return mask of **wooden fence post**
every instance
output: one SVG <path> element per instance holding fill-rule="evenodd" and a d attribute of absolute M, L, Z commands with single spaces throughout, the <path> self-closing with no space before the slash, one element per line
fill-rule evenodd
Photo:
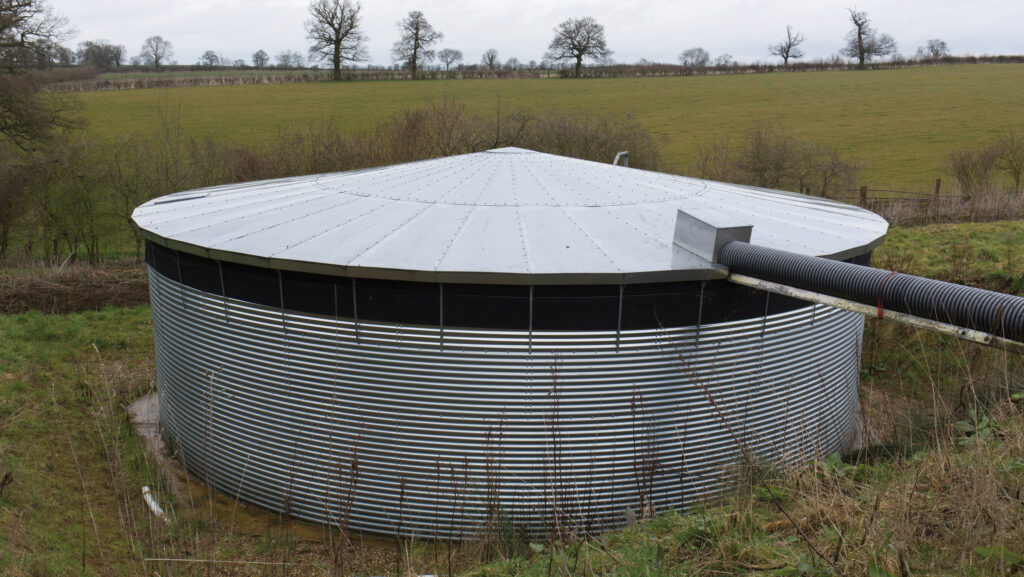
<path fill-rule="evenodd" d="M 938 199 L 940 195 L 941 181 L 941 179 L 936 179 L 935 186 L 934 195 L 936 199 Z"/>
<path fill-rule="evenodd" d="M 867 206 L 867 193 L 868 189 L 867 186 L 862 186 L 860 189 L 860 204 L 863 208 Z"/>

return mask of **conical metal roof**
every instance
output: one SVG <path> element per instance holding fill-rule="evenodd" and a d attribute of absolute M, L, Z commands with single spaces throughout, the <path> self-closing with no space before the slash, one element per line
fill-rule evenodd
<path fill-rule="evenodd" d="M 521 284 L 624 283 L 721 278 L 726 271 L 673 244 L 677 210 L 752 225 L 751 243 L 809 255 L 847 258 L 866 253 L 882 241 L 888 223 L 869 211 L 829 200 L 792 193 L 725 184 L 551 155 L 514 148 L 502 149 L 360 171 L 316 175 L 216 187 L 167 195 L 137 207 L 132 217 L 148 239 L 171 248 L 219 259 L 275 268 L 360 277 L 439 282 L 485 282 Z"/>

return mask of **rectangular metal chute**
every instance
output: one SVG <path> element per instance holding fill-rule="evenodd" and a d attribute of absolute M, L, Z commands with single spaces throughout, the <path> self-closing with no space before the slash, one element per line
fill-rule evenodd
<path fill-rule="evenodd" d="M 712 263 L 717 263 L 719 250 L 727 243 L 734 240 L 749 242 L 751 237 L 752 226 L 709 211 L 705 212 L 689 211 L 678 210 L 673 243 L 678 246 Z"/>

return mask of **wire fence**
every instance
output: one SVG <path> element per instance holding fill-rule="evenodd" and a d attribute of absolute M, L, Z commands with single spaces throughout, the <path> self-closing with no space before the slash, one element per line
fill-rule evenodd
<path fill-rule="evenodd" d="M 863 207 L 884 217 L 893 224 L 906 226 L 950 222 L 981 222 L 999 220 L 1024 219 L 1024 195 L 1003 190 L 992 190 L 982 193 L 967 195 L 959 193 L 943 193 L 941 179 L 937 179 L 933 191 L 886 189 L 873 189 L 865 186 L 855 189 L 846 189 L 844 198 L 838 199 Z"/>

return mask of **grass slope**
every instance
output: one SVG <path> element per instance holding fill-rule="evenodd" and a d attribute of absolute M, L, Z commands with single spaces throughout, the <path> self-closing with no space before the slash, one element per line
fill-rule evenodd
<path fill-rule="evenodd" d="M 51 317 L 37 312 L 0 317 L 0 474 L 10 473 L 12 481 L 0 496 L 0 575 L 47 575 L 108 573 L 127 574 L 141 555 L 131 535 L 142 529 L 135 520 L 145 521 L 137 492 L 147 477 L 144 453 L 133 439 L 120 404 L 152 385 L 152 338 L 148 306 Z"/>
<path fill-rule="evenodd" d="M 628 113 L 666 142 L 663 171 L 685 172 L 691 168 L 699 145 L 716 136 L 740 137 L 754 122 L 767 121 L 799 137 L 833 146 L 863 166 L 862 180 L 872 188 L 931 189 L 936 178 L 945 178 L 946 159 L 951 150 L 985 142 L 1009 127 L 1024 128 L 1024 64 L 934 66 L 893 70 L 758 74 L 696 77 L 595 79 L 578 80 L 539 79 L 400 81 L 227 86 L 83 93 L 80 97 L 91 134 L 103 138 L 157 129 L 162 114 L 180 115 L 185 131 L 240 145 L 273 138 L 282 126 L 331 121 L 354 130 L 364 129 L 408 107 L 448 97 L 461 99 L 475 112 L 491 114 L 496 106 Z"/>

